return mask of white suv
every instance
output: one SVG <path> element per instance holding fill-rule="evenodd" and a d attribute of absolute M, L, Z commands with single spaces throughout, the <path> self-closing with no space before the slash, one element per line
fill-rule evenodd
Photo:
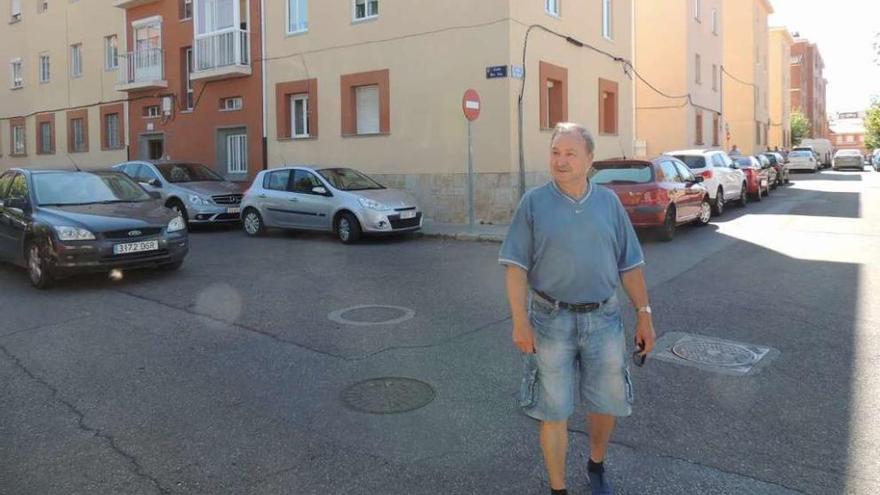
<path fill-rule="evenodd" d="M 744 173 L 739 169 L 725 151 L 694 149 L 664 152 L 664 155 L 673 156 L 687 164 L 694 174 L 703 177 L 703 185 L 708 191 L 715 215 L 719 216 L 724 212 L 725 203 L 735 200 L 740 206 L 745 206 L 748 200 L 746 180 Z"/>

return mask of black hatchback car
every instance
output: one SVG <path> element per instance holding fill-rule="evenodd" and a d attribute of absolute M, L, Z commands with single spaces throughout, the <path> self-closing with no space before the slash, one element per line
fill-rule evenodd
<path fill-rule="evenodd" d="M 81 273 L 152 267 L 179 268 L 188 252 L 188 237 L 185 223 L 181 217 L 163 206 L 154 193 L 150 194 L 125 175 L 118 172 L 99 172 L 13 169 L 0 175 L 0 260 L 27 268 L 32 284 L 38 288 L 47 288 L 58 278 Z"/>

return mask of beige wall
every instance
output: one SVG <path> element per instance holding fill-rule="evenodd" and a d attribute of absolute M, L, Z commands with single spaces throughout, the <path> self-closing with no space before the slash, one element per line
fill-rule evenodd
<path fill-rule="evenodd" d="M 790 68 L 792 37 L 785 27 L 770 29 L 769 52 L 769 107 L 771 124 L 769 136 L 769 147 L 790 148 L 790 124 L 791 102 L 790 92 L 791 84 L 791 72 Z"/>
<path fill-rule="evenodd" d="M 694 0 L 657 0 L 649 2 L 637 2 L 635 11 L 636 65 L 641 75 L 659 90 L 670 95 L 691 95 L 690 101 L 684 98 L 671 99 L 661 95 L 639 80 L 636 84 L 636 139 L 645 142 L 647 156 L 653 156 L 669 150 L 695 147 L 712 148 L 713 114 L 721 113 L 721 71 L 723 48 L 722 0 L 700 0 L 700 19 L 696 20 Z M 697 143 L 696 120 L 697 111 L 703 115 L 703 143 Z M 696 53 L 700 53 L 701 83 L 696 82 Z M 717 34 L 713 32 L 712 18 L 713 11 L 717 11 L 718 21 Z M 712 72 L 713 64 L 716 68 L 717 84 L 713 90 Z M 664 22 L 656 22 L 662 18 Z"/>
<path fill-rule="evenodd" d="M 772 11 L 771 5 L 765 0 L 724 0 L 723 26 L 724 30 L 724 68 L 742 82 L 737 81 L 730 77 L 725 76 L 723 80 L 723 91 L 725 120 L 730 132 L 730 145 L 737 145 L 741 152 L 750 154 L 762 151 L 766 148 L 762 133 L 760 142 L 756 130 L 758 123 L 765 129 L 769 122 L 768 93 L 769 77 L 768 66 L 769 62 L 767 17 Z"/>
<path fill-rule="evenodd" d="M 125 159 L 125 150 L 101 151 L 101 127 L 99 103 L 125 99 L 125 94 L 113 91 L 118 73 L 104 70 L 104 37 L 116 33 L 122 53 L 123 10 L 112 7 L 111 2 L 86 2 L 50 1 L 48 11 L 38 14 L 36 1 L 22 1 L 22 21 L 7 25 L 10 8 L 7 0 L 0 3 L 3 27 L 0 31 L 0 66 L 4 75 L 0 91 L 0 169 L 19 166 L 38 167 L 69 167 L 72 160 L 84 167 L 105 166 Z M 66 111 L 88 107 L 89 152 L 67 154 Z M 37 130 L 33 114 L 53 111 L 55 109 L 55 155 L 37 155 Z M 11 157 L 9 118 L 29 115 L 26 122 L 27 157 Z M 74 79 L 70 76 L 70 44 L 83 43 L 83 75 Z M 10 90 L 10 59 L 19 57 L 23 60 L 24 85 L 22 89 Z M 50 57 L 50 83 L 39 83 L 39 56 L 47 52 Z"/>
<path fill-rule="evenodd" d="M 563 2 L 560 18 L 545 14 L 543 2 L 526 3 L 504 0 L 431 2 L 424 0 L 406 2 L 380 2 L 379 18 L 362 22 L 352 22 L 351 2 L 309 2 L 309 32 L 286 35 L 286 2 L 267 2 L 268 163 L 271 168 L 286 164 L 340 165 L 353 167 L 377 176 L 391 186 L 403 187 L 416 194 L 429 217 L 444 221 L 466 221 L 467 123 L 461 111 L 461 98 L 467 88 L 478 90 L 482 101 L 481 117 L 473 125 L 474 164 L 478 176 L 477 219 L 507 222 L 518 200 L 516 188 L 518 174 L 517 101 L 521 80 L 512 78 L 486 79 L 487 66 L 520 65 L 526 26 L 538 22 L 626 58 L 631 58 L 631 2 L 615 1 L 614 41 L 605 40 L 601 34 L 601 2 Z M 525 162 L 530 184 L 537 183 L 546 172 L 550 132 L 539 128 L 538 65 L 543 61 L 568 68 L 568 118 L 598 128 L 598 81 L 600 77 L 619 82 L 618 135 L 597 137 L 597 158 L 632 154 L 633 105 L 631 83 L 618 65 L 583 48 L 575 48 L 564 40 L 536 30 L 530 36 L 526 70 L 524 129 Z M 343 137 L 341 129 L 340 75 L 388 69 L 390 90 L 390 132 L 386 135 Z M 276 84 L 317 78 L 319 127 L 316 139 L 278 139 Z"/>

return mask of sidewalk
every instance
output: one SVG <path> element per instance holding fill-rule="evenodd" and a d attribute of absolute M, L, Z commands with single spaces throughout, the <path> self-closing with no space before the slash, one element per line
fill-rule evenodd
<path fill-rule="evenodd" d="M 459 240 L 493 242 L 502 243 L 505 237 L 509 226 L 505 224 L 491 225 L 484 225 L 478 224 L 472 227 L 467 224 L 458 224 L 442 223 L 427 219 L 424 219 L 421 231 L 422 236 L 443 238 Z"/>

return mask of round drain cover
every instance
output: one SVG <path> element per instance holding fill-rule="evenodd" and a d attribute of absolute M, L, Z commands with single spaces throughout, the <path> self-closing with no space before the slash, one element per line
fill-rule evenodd
<path fill-rule="evenodd" d="M 435 396 L 434 389 L 428 384 L 414 379 L 397 377 L 385 377 L 363 381 L 350 386 L 342 392 L 342 399 L 349 407 L 357 411 L 374 414 L 390 414 L 407 412 L 421 408 L 432 402 Z"/>
<path fill-rule="evenodd" d="M 415 311 L 404 307 L 384 305 L 361 305 L 334 311 L 327 316 L 329 320 L 345 325 L 358 326 L 390 325 L 400 323 L 412 319 L 415 315 Z M 356 315 L 349 315 L 354 312 Z"/>
<path fill-rule="evenodd" d="M 686 341 L 676 343 L 672 348 L 672 352 L 677 356 L 685 360 L 708 365 L 726 367 L 736 367 L 754 364 L 759 358 L 758 354 L 743 346 L 731 343 L 715 342 Z"/>

